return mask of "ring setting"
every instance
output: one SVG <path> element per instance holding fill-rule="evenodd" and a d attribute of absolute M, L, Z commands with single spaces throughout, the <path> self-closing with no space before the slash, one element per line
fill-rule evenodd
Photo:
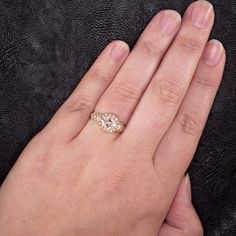
<path fill-rule="evenodd" d="M 97 122 L 97 123 L 101 129 L 105 132 L 109 133 L 113 133 L 115 132 L 120 133 L 124 131 L 124 126 L 123 124 L 115 114 L 111 113 L 105 113 L 97 112 L 93 112 L 91 115 L 91 119 Z"/>

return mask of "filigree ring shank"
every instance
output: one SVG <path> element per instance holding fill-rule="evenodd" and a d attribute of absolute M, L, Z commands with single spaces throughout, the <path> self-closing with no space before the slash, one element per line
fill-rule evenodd
<path fill-rule="evenodd" d="M 96 121 L 99 126 L 104 132 L 113 133 L 115 132 L 120 133 L 124 131 L 124 126 L 123 124 L 115 114 L 111 113 L 105 113 L 97 112 L 93 112 L 91 115 L 91 119 L 95 121 Z"/>

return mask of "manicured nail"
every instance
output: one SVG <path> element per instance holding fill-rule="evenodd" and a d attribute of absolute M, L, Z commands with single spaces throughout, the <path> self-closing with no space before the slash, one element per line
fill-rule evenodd
<path fill-rule="evenodd" d="M 186 193 L 186 204 L 189 205 L 191 204 L 192 200 L 191 186 L 189 174 L 186 174 L 185 179 Z"/>
<path fill-rule="evenodd" d="M 201 29 L 206 28 L 210 19 L 212 10 L 213 8 L 212 3 L 211 5 L 208 1 L 202 0 L 198 0 L 194 5 L 192 11 L 192 22 L 194 26 Z"/>
<path fill-rule="evenodd" d="M 204 61 L 207 65 L 214 66 L 218 64 L 222 56 L 223 48 L 223 47 L 222 43 L 217 40 L 214 39 L 209 41 L 204 51 L 203 56 Z"/>
<path fill-rule="evenodd" d="M 113 60 L 118 61 L 122 60 L 127 53 L 128 49 L 128 45 L 125 42 L 121 41 L 117 41 L 111 50 L 111 56 Z"/>
<path fill-rule="evenodd" d="M 169 35 L 173 34 L 177 29 L 177 28 L 181 21 L 181 17 L 179 13 L 175 11 L 171 10 L 166 10 L 162 16 L 161 18 L 160 25 L 161 29 L 164 34 Z"/>

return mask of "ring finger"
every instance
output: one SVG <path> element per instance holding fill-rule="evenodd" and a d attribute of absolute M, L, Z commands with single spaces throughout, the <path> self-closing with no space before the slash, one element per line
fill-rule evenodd
<path fill-rule="evenodd" d="M 181 22 L 181 17 L 177 12 L 170 10 L 166 10 L 157 14 L 147 27 L 139 39 L 135 47 L 120 70 L 112 83 L 103 95 L 97 104 L 95 111 L 102 112 L 110 112 L 117 115 L 125 125 L 128 121 L 140 98 L 157 68 L 163 56 L 178 30 Z M 89 122 L 80 135 L 81 138 L 83 134 L 86 136 L 91 133 L 97 132 L 101 132 L 93 121 L 89 120 Z"/>

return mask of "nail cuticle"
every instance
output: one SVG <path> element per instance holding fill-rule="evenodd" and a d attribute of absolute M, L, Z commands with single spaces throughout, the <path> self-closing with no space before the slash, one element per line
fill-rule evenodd
<path fill-rule="evenodd" d="M 181 16 L 177 12 L 170 10 L 166 10 L 162 16 L 160 22 L 160 26 L 162 33 L 168 36 L 172 35 L 177 29 L 177 28 L 181 21 Z"/>
<path fill-rule="evenodd" d="M 223 45 L 217 40 L 211 40 L 208 44 L 203 55 L 204 62 L 208 65 L 211 66 L 216 66 L 220 61 L 222 57 L 223 53 Z"/>
<path fill-rule="evenodd" d="M 110 54 L 112 59 L 116 61 L 119 61 L 123 59 L 127 52 L 127 47 L 126 49 L 125 45 L 121 45 L 121 43 L 116 43 L 111 50 L 111 53 Z"/>
<path fill-rule="evenodd" d="M 200 29 L 202 29 L 206 28 L 210 20 L 211 15 L 213 8 L 212 4 L 204 0 L 200 0 L 196 2 L 192 9 L 191 18 L 192 22 L 194 26 Z"/>

